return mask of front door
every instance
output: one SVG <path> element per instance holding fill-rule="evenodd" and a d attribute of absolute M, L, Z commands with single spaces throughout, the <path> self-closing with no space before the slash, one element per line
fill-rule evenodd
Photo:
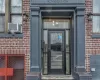
<path fill-rule="evenodd" d="M 64 74 L 64 64 L 65 62 L 64 58 L 65 60 L 64 55 L 64 43 L 65 45 L 64 41 L 65 43 L 64 38 L 64 31 L 60 31 L 54 30 L 55 31 L 49 30 L 48 33 L 48 73 L 51 74 Z"/>
<path fill-rule="evenodd" d="M 44 36 L 40 38 L 42 38 L 41 50 L 42 56 L 41 60 L 42 58 L 42 68 L 43 74 L 67 74 L 69 75 L 71 71 L 70 72 L 71 68 L 70 70 L 71 66 L 70 68 L 70 58 L 71 60 L 70 55 L 70 26 L 69 28 L 70 24 L 70 23 L 68 19 L 44 19 L 43 21 L 42 36 Z"/>

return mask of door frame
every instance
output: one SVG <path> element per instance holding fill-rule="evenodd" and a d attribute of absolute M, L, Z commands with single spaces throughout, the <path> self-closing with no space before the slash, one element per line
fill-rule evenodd
<path fill-rule="evenodd" d="M 73 71 L 72 66 L 72 55 L 71 57 L 72 53 L 72 50 L 71 52 L 72 48 L 71 49 L 72 45 L 71 40 L 72 42 L 71 38 L 72 34 L 72 18 L 65 18 L 53 17 L 55 16 L 51 17 L 51 19 L 64 19 L 68 20 L 69 24 L 69 26 L 68 24 L 69 28 L 63 28 L 65 29 L 61 28 L 44 28 L 44 19 L 50 19 L 48 17 L 46 18 L 42 17 L 41 20 L 41 26 L 42 24 L 41 30 L 41 34 L 42 32 L 41 37 L 42 35 L 41 40 L 41 45 L 42 47 L 40 48 L 43 49 L 43 40 L 44 34 L 44 30 L 47 30 L 47 36 L 48 36 L 48 32 L 51 31 L 64 31 L 64 35 L 65 39 L 64 40 L 66 44 L 66 30 L 67 31 L 69 31 L 69 41 L 68 39 L 69 43 L 69 72 L 67 73 L 66 69 L 67 71 L 66 64 L 65 62 L 64 70 L 64 74 L 67 75 L 71 75 L 72 73 L 72 69 Z M 49 75 L 48 66 L 48 59 L 47 62 L 47 71 L 48 72 L 44 73 L 44 63 L 42 63 L 42 68 L 43 66 L 42 71 L 43 75 Z M 64 60 L 65 59 L 64 61 L 66 61 L 66 54 L 65 55 L 64 58 L 65 56 Z M 42 59 L 43 57 L 43 55 L 41 56 L 42 58 L 40 59 L 44 60 Z M 65 53 L 66 53 L 66 47 L 65 48 Z M 43 53 L 43 52 L 41 49 L 42 55 Z M 65 43 L 64 46 L 66 46 L 66 45 Z M 48 39 L 48 37 L 46 38 Z M 47 42 L 48 42 L 48 41 L 47 40 Z M 48 51 L 47 50 L 47 52 L 48 52 Z"/>
<path fill-rule="evenodd" d="M 65 38 L 65 30 L 63 29 L 48 29 L 48 61 L 47 59 L 48 63 L 48 67 L 47 65 L 48 69 L 48 74 L 55 74 L 59 72 L 62 74 L 66 74 L 66 56 L 65 51 L 66 53 L 65 45 L 66 41 L 65 43 L 66 36 Z M 57 33 L 55 32 L 62 33 L 62 38 L 63 36 L 62 41 L 63 48 L 62 55 L 62 69 L 51 69 L 51 53 L 49 49 L 50 47 L 50 34 L 53 33 Z"/>

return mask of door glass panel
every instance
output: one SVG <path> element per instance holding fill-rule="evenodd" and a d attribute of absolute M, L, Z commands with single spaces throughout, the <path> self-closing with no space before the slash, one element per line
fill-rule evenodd
<path fill-rule="evenodd" d="M 43 36 L 44 34 L 43 45 L 43 73 L 46 74 L 47 74 L 47 68 L 48 70 L 47 64 L 47 60 L 48 54 L 47 56 L 48 51 L 47 53 L 48 49 L 48 31 L 46 30 L 44 30 Z"/>
<path fill-rule="evenodd" d="M 69 52 L 69 30 L 66 30 L 66 52 Z"/>
<path fill-rule="evenodd" d="M 69 74 L 70 72 L 70 64 L 69 61 L 70 60 L 69 56 L 70 58 L 69 53 L 69 30 L 66 30 L 66 74 Z"/>
<path fill-rule="evenodd" d="M 48 35 L 48 31 L 46 30 L 44 30 L 44 41 L 47 48 L 48 41 L 48 37 L 47 39 Z"/>
<path fill-rule="evenodd" d="M 52 38 L 50 38 L 51 52 L 51 69 L 62 69 L 62 41 L 63 43 L 62 38 L 62 33 L 58 32 L 60 33 L 56 33 L 55 31 L 55 33 L 51 33 L 50 36 Z"/>

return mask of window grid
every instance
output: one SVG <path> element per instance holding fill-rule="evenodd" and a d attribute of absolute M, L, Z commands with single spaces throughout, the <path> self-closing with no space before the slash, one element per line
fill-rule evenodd
<path fill-rule="evenodd" d="M 5 23 L 5 19 L 4 21 L 5 15 L 5 3 L 4 5 L 5 1 L 6 0 L 0 0 L 0 32 L 4 32 L 4 28 L 3 28 Z"/>
<path fill-rule="evenodd" d="M 93 3 L 93 9 L 92 7 L 93 11 L 92 10 L 93 14 L 93 18 L 92 16 L 93 20 L 92 23 L 93 21 L 92 33 L 100 33 L 100 7 L 99 3 L 100 5 L 100 0 L 94 0 L 92 1 Z"/>
<path fill-rule="evenodd" d="M 2 21 L 0 21 L 1 22 L 0 25 L 2 25 L 1 27 L 0 27 L 1 29 L 0 29 L 1 31 L 0 32 L 8 32 L 8 23 L 19 23 L 19 24 L 22 24 L 22 0 L 0 0 L 1 1 L 0 4 L 2 4 L 0 7 L 2 6 L 2 9 L 0 9 L 0 16 L 2 18 L 3 15 L 5 17 L 4 23 L 5 25 L 3 25 L 3 23 L 2 23 L 3 20 L 1 19 Z M 12 16 L 14 16 L 14 18 L 16 18 L 16 21 L 14 21 L 12 20 Z M 20 19 L 18 19 L 19 17 Z M 6 4 L 6 5 L 5 4 Z M 15 20 L 15 19 L 14 19 Z M 19 22 L 20 21 L 20 22 Z M 2 29 L 3 28 L 3 29 Z"/>

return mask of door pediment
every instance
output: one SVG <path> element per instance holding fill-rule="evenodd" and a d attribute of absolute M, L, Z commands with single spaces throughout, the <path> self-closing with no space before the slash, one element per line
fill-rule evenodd
<path fill-rule="evenodd" d="M 74 4 L 72 3 L 77 4 L 83 3 L 84 5 L 85 1 L 86 0 L 31 0 L 31 3 L 34 4 L 59 4 L 63 3 L 61 4 L 65 3 L 66 4 L 71 3 Z"/>

